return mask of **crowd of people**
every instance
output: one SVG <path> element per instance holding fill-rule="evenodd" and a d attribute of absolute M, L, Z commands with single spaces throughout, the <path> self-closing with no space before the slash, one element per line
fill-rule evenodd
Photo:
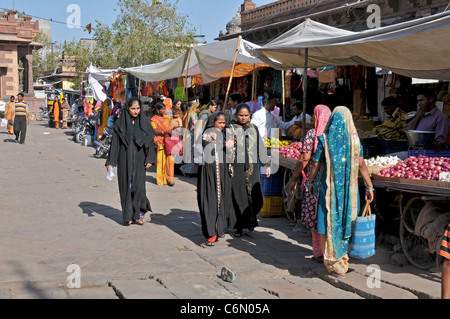
<path fill-rule="evenodd" d="M 263 206 L 263 196 L 260 179 L 262 171 L 270 178 L 271 172 L 271 159 L 264 145 L 264 139 L 271 138 L 275 130 L 285 130 L 302 119 L 297 115 L 291 122 L 283 122 L 272 113 L 279 99 L 266 93 L 262 109 L 252 114 L 250 108 L 237 93 L 230 96 L 231 107 L 220 109 L 214 100 L 203 106 L 199 102 L 185 103 L 167 98 L 156 103 L 154 113 L 149 120 L 144 112 L 141 100 L 135 97 L 128 100 L 114 124 L 114 134 L 110 151 L 105 166 L 108 171 L 116 166 L 124 225 L 145 225 L 145 214 L 152 209 L 146 190 L 146 170 L 156 165 L 157 184 L 174 186 L 175 155 L 183 155 L 182 174 L 197 176 L 197 201 L 201 219 L 202 231 L 205 241 L 202 246 L 213 247 L 219 239 L 224 237 L 227 229 L 234 229 L 234 237 L 242 237 L 244 229 L 253 232 L 258 225 L 257 217 Z M 374 199 L 374 189 L 363 156 L 363 150 L 351 112 L 347 107 L 339 106 L 332 111 L 328 106 L 320 104 L 314 108 L 313 121 L 314 127 L 307 132 L 302 151 L 288 188 L 291 195 L 299 186 L 304 192 L 301 208 L 301 224 L 312 233 L 313 258 L 319 263 L 323 263 L 330 274 L 339 278 L 344 278 L 349 268 L 349 253 L 354 223 L 360 212 L 360 198 L 358 182 L 358 175 L 362 176 L 365 183 L 365 200 L 371 203 Z M 9 134 L 15 134 L 17 143 L 24 144 L 28 125 L 30 120 L 28 107 L 24 100 L 24 95 L 19 93 L 16 101 L 14 95 L 6 105 L 5 117 L 8 122 L 7 130 Z M 440 253 L 445 259 L 443 271 L 442 294 L 443 298 L 450 298 L 449 279 L 449 232 L 449 228 L 445 234 Z M 71 111 L 64 99 L 57 99 L 51 110 L 54 115 L 56 128 L 65 128 Z M 174 139 L 182 150 L 174 151 L 177 145 L 168 146 Z M 414 124 L 422 124 L 418 119 Z"/>
<path fill-rule="evenodd" d="M 257 216 L 262 209 L 264 200 L 260 178 L 262 173 L 271 176 L 271 158 L 263 140 L 269 138 L 275 130 L 286 130 L 300 118 L 285 123 L 271 113 L 279 99 L 266 93 L 262 108 L 252 115 L 250 107 L 234 94 L 230 100 L 237 101 L 231 108 L 220 109 L 214 100 L 202 107 L 197 101 L 188 105 L 167 99 L 157 102 L 150 120 L 143 114 L 141 101 L 135 98 L 129 100 L 114 128 L 114 135 L 110 153 L 105 168 L 117 167 L 120 195 L 123 213 L 123 223 L 127 226 L 133 224 L 144 225 L 145 215 L 151 208 L 145 189 L 145 170 L 156 164 L 157 185 L 174 186 L 174 156 L 182 153 L 170 149 L 167 144 L 174 139 L 182 145 L 184 162 L 181 168 L 182 174 L 197 174 L 197 201 L 201 219 L 202 231 L 205 238 L 203 247 L 212 247 L 224 236 L 227 230 L 232 229 L 235 237 L 242 237 L 244 229 L 253 232 L 258 225 Z M 366 183 L 366 201 L 374 201 L 374 191 L 362 153 L 362 149 L 350 110 L 345 107 L 338 107 L 332 112 L 326 105 L 318 105 L 314 111 L 315 127 L 308 132 L 303 148 L 303 153 L 290 184 L 291 191 L 296 190 L 298 182 L 307 195 L 302 204 L 302 224 L 312 232 L 314 256 L 317 261 L 324 263 L 330 273 L 336 276 L 344 276 L 348 269 L 348 257 L 349 241 L 352 235 L 352 225 L 359 213 L 358 172 L 362 175 Z"/>

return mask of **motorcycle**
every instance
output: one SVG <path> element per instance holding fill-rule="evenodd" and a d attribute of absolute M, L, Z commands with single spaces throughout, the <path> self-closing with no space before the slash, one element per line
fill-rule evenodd
<path fill-rule="evenodd" d="M 48 119 L 50 118 L 49 113 L 47 108 L 43 106 L 40 106 L 39 109 L 37 116 L 37 120 L 39 121 L 43 121 L 44 119 Z"/>
<path fill-rule="evenodd" d="M 80 130 L 76 133 L 74 137 L 76 142 L 79 143 L 85 143 L 87 135 L 88 136 L 92 137 L 90 138 L 92 139 L 95 133 L 95 125 L 96 125 L 94 116 L 90 116 L 87 118 L 83 118 L 81 121 L 80 126 Z"/>
<path fill-rule="evenodd" d="M 103 133 L 99 140 L 100 141 L 94 141 L 94 143 L 97 147 L 96 149 L 96 153 L 93 155 L 97 158 L 106 158 L 109 154 L 110 151 L 113 134 L 113 130 L 109 128 L 105 128 Z"/>

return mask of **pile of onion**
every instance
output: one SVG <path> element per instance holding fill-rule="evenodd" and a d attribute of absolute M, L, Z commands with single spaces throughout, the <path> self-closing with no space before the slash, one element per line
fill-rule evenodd
<path fill-rule="evenodd" d="M 411 157 L 406 160 L 388 168 L 383 169 L 378 175 L 385 177 L 397 177 L 410 179 L 429 180 L 439 180 L 439 174 L 443 172 L 450 172 L 450 158 L 440 157 L 428 157 L 421 155 L 418 157 Z"/>
<path fill-rule="evenodd" d="M 299 159 L 301 155 L 302 150 L 302 146 L 303 146 L 301 142 L 295 142 L 288 146 L 281 147 L 277 152 L 287 158 L 294 159 Z"/>

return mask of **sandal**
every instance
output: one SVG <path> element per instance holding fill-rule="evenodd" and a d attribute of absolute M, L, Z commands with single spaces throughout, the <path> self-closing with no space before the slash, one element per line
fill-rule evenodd
<path fill-rule="evenodd" d="M 221 279 L 227 282 L 231 283 L 235 281 L 237 277 L 237 275 L 232 271 L 226 267 L 223 267 L 221 273 Z"/>
<path fill-rule="evenodd" d="M 145 219 L 138 219 L 136 222 L 137 225 L 143 226 L 145 223 L 146 222 Z"/>
<path fill-rule="evenodd" d="M 129 226 L 133 223 L 130 221 L 126 222 L 125 221 L 123 225 L 125 226 Z"/>
<path fill-rule="evenodd" d="M 213 247 L 215 246 L 215 242 L 212 242 L 206 241 L 200 245 L 201 247 L 205 248 L 209 247 Z"/>
<path fill-rule="evenodd" d="M 234 236 L 237 237 L 242 237 L 242 230 L 239 230 L 235 232 Z"/>

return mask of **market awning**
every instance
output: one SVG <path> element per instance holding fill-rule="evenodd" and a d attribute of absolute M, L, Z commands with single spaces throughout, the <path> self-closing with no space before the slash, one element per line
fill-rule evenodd
<path fill-rule="evenodd" d="M 227 75 L 231 71 L 236 57 L 236 65 L 244 63 L 249 65 L 264 63 L 259 59 L 255 57 L 249 52 L 260 47 L 252 43 L 241 38 L 236 38 L 228 40 L 217 42 L 195 47 L 193 49 L 200 68 L 204 83 L 211 83 Z"/>
<path fill-rule="evenodd" d="M 309 19 L 262 47 L 253 49 L 256 56 L 276 69 L 304 68 L 305 62 L 305 51 L 308 51 L 308 66 L 312 68 L 341 65 L 361 65 L 384 68 L 400 75 L 416 78 L 446 80 L 450 79 L 450 60 L 448 56 L 450 49 L 450 11 L 398 24 L 359 32 L 355 32 L 332 27 Z"/>

